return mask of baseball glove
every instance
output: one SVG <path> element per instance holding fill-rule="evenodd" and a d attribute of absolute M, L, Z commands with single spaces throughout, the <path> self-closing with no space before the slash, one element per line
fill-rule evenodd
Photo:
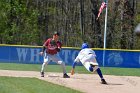
<path fill-rule="evenodd" d="M 60 52 L 60 48 L 56 48 L 57 52 Z"/>
<path fill-rule="evenodd" d="M 57 45 L 55 40 L 51 40 L 50 43 L 52 46 L 56 46 Z"/>

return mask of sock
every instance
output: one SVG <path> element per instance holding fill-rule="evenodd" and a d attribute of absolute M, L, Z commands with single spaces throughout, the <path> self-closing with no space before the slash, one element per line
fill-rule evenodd
<path fill-rule="evenodd" d="M 98 74 L 101 79 L 104 79 L 101 71 L 99 67 L 97 70 L 97 72 Z"/>
<path fill-rule="evenodd" d="M 44 68 L 46 64 L 45 61 L 42 65 L 41 72 L 44 72 Z"/>

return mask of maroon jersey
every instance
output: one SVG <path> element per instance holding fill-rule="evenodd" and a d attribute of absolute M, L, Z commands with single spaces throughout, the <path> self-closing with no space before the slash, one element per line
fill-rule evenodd
<path fill-rule="evenodd" d="M 52 55 L 57 54 L 58 50 L 57 52 L 57 48 L 61 48 L 62 45 L 60 41 L 55 42 L 54 39 L 53 41 L 54 41 L 52 45 L 51 41 L 52 43 L 52 39 L 53 38 L 48 38 L 50 39 L 47 39 L 43 45 L 43 46 L 47 46 L 46 53 L 47 53 Z"/>

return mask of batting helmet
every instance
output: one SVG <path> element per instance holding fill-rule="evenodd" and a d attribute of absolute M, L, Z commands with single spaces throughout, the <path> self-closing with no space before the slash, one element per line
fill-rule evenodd
<path fill-rule="evenodd" d="M 89 48 L 88 44 L 87 43 L 83 43 L 81 47 L 82 49 Z"/>

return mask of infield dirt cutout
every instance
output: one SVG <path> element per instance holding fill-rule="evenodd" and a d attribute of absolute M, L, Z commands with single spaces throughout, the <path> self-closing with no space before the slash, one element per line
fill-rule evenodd
<path fill-rule="evenodd" d="M 76 74 L 72 75 L 71 76 L 69 72 L 68 74 L 72 78 L 63 78 L 63 74 L 61 73 L 47 72 L 45 73 L 45 77 L 40 77 L 40 72 L 32 71 L 22 71 L 4 70 L 0 70 L 0 76 L 18 77 L 28 77 L 32 78 L 32 77 L 36 78 L 50 82 L 64 86 L 69 87 L 73 89 L 78 90 L 85 93 L 140 93 L 140 77 L 128 76 L 120 76 L 104 75 L 104 77 L 108 83 L 108 85 L 105 85 L 100 83 L 100 79 L 98 75 L 96 74 Z"/>

